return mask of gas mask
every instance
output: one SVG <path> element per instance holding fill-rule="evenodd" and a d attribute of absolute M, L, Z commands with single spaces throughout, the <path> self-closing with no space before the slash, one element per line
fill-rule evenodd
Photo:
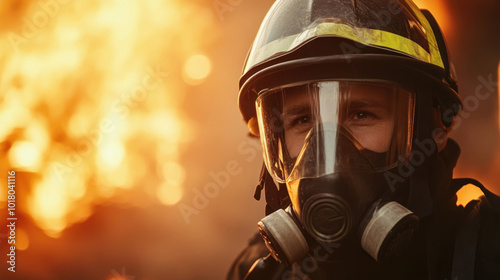
<path fill-rule="evenodd" d="M 382 262 L 400 252 L 411 239 L 418 226 L 418 218 L 409 210 L 393 199 L 395 191 L 384 178 L 384 172 L 394 169 L 407 160 L 411 153 L 415 104 L 414 94 L 398 86 L 372 82 L 350 81 L 316 81 L 265 90 L 256 100 L 257 117 L 267 170 L 276 182 L 286 184 L 291 204 L 287 209 L 277 211 L 261 220 L 258 224 L 261 233 L 274 258 L 285 264 L 291 264 L 302 259 L 318 244 L 343 246 L 356 243 L 376 260 Z"/>

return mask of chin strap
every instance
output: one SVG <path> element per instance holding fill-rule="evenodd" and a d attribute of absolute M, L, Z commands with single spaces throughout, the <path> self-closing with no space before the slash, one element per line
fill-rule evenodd
<path fill-rule="evenodd" d="M 259 182 L 257 186 L 254 194 L 254 198 L 258 201 L 260 200 L 262 191 L 264 188 L 266 200 L 266 216 L 274 212 L 279 209 L 285 209 L 290 203 L 288 193 L 285 184 L 279 184 L 279 189 L 276 185 L 272 177 L 267 170 L 265 164 L 263 164 L 259 178 Z"/>

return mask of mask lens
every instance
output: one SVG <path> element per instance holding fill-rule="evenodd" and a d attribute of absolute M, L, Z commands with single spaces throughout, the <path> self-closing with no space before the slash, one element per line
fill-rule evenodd
<path fill-rule="evenodd" d="M 393 167 L 408 156 L 410 152 L 414 110 L 414 95 L 406 90 L 393 86 L 361 82 L 337 81 L 327 81 L 302 84 L 274 89 L 261 94 L 256 102 L 258 118 L 266 165 L 271 174 L 280 182 L 286 182 L 302 178 L 312 178 L 343 171 L 373 171 L 378 172 Z M 352 146 L 358 155 L 352 156 Z"/>

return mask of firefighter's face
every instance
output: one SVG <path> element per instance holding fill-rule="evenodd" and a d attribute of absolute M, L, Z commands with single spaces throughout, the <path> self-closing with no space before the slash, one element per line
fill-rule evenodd
<path fill-rule="evenodd" d="M 289 155 L 293 158 L 298 156 L 302 148 L 305 139 L 308 133 L 316 123 L 333 123 L 341 126 L 347 130 L 364 148 L 380 153 L 388 151 L 390 144 L 395 122 L 394 115 L 394 105 L 391 98 L 391 93 L 387 92 L 387 88 L 381 87 L 369 87 L 362 84 L 359 84 L 352 87 L 342 98 L 337 112 L 333 111 L 329 114 L 321 114 L 322 120 L 315 120 L 313 110 L 317 110 L 312 103 L 308 95 L 303 92 L 297 91 L 288 93 L 286 97 L 286 102 L 283 108 L 283 123 L 285 131 L 285 140 Z"/>

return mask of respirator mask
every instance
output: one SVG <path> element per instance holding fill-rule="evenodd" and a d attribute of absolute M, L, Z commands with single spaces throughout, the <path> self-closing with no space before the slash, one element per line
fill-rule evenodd
<path fill-rule="evenodd" d="M 276 182 L 286 185 L 291 204 L 286 210 L 281 209 L 267 216 L 258 223 L 261 234 L 275 259 L 285 264 L 291 264 L 304 258 L 314 246 L 322 244 L 344 246 L 355 244 L 362 248 L 376 260 L 381 262 L 398 253 L 411 239 L 418 225 L 418 217 L 394 199 L 395 190 L 390 187 L 384 176 L 384 172 L 396 168 L 407 160 L 411 152 L 415 105 L 415 97 L 413 93 L 395 85 L 373 82 L 349 81 L 316 81 L 283 86 L 261 92 L 256 102 L 257 117 L 267 170 Z"/>

